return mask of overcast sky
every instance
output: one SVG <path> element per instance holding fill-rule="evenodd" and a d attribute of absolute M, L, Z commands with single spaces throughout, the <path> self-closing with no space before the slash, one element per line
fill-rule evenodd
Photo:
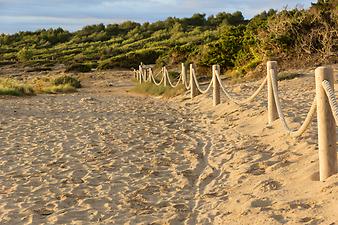
<path fill-rule="evenodd" d="M 42 28 L 54 28 L 61 27 L 71 31 L 77 30 L 86 25 L 102 23 L 106 24 L 113 23 L 118 23 L 127 20 L 131 20 L 139 22 L 152 22 L 164 19 L 170 16 L 181 17 L 189 17 L 194 13 L 200 12 L 209 15 L 224 11 L 228 12 L 241 11 L 246 18 L 250 18 L 260 12 L 271 8 L 280 9 L 286 6 L 289 8 L 299 7 L 308 8 L 313 0 L 287 0 L 283 1 L 271 0 L 0 0 L 0 33 L 13 33 L 19 31 L 32 31 Z"/>

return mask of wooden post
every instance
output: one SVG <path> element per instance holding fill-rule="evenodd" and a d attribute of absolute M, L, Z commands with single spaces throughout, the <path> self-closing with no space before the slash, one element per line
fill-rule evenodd
<path fill-rule="evenodd" d="M 143 73 L 142 62 L 141 65 L 139 65 L 138 75 L 139 79 L 138 79 L 140 84 L 141 83 L 142 83 L 143 76 L 142 78 L 143 74 L 142 76 Z"/>
<path fill-rule="evenodd" d="M 277 74 L 277 63 L 276 61 L 268 61 L 267 64 L 267 70 L 268 96 L 268 124 L 273 124 L 271 123 L 279 118 L 276 105 L 274 96 L 273 92 L 272 81 L 270 70 L 271 69 L 275 70 L 276 72 L 275 74 Z M 278 88 L 278 83 L 275 84 Z M 276 83 L 277 81 L 277 79 L 276 78 Z"/>
<path fill-rule="evenodd" d="M 152 77 L 153 75 L 152 68 L 149 68 L 148 71 L 148 82 L 152 83 Z"/>
<path fill-rule="evenodd" d="M 145 82 L 148 82 L 149 76 L 149 69 L 145 69 Z"/>
<path fill-rule="evenodd" d="M 213 65 L 212 68 L 212 74 L 213 90 L 213 105 L 215 106 L 219 104 L 220 104 L 220 85 L 216 75 L 216 73 L 220 74 L 219 71 L 219 66 L 215 65 Z"/>
<path fill-rule="evenodd" d="M 163 67 L 163 73 L 164 79 L 163 84 L 165 88 L 167 85 L 167 71 L 166 67 Z"/>
<path fill-rule="evenodd" d="M 180 64 L 182 65 L 182 71 L 181 69 L 182 77 L 182 82 L 185 86 L 187 82 L 187 72 L 186 67 L 184 63 Z"/>
<path fill-rule="evenodd" d="M 138 71 L 138 72 L 139 77 L 138 75 L 139 79 L 138 78 L 140 85 L 142 82 L 142 78 L 143 80 L 142 76 L 142 72 L 140 71 Z"/>
<path fill-rule="evenodd" d="M 190 64 L 190 81 L 191 95 L 191 99 L 198 95 L 198 92 L 194 78 L 194 68 L 193 64 Z"/>
<path fill-rule="evenodd" d="M 334 91 L 334 81 L 333 72 L 332 68 L 326 67 L 319 67 L 315 70 L 316 88 L 317 114 L 318 132 L 319 161 L 319 167 L 320 181 L 324 180 L 337 172 L 337 166 L 336 133 L 336 125 L 331 108 L 329 104 L 328 97 L 325 92 L 322 86 L 322 81 L 327 80 L 330 84 L 331 87 Z"/>

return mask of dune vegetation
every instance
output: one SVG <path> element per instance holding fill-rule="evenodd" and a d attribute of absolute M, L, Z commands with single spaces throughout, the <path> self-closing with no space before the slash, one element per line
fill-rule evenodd
<path fill-rule="evenodd" d="M 164 86 L 163 84 L 158 86 L 152 83 L 137 83 L 133 89 L 130 90 L 133 92 L 134 92 L 147 95 L 162 96 L 166 98 L 176 97 L 177 96 L 181 94 L 184 94 L 185 90 L 184 86 L 182 85 L 178 85 L 177 87 L 173 88 L 169 86 Z"/>
<path fill-rule="evenodd" d="M 261 13 L 250 19 L 245 19 L 240 11 L 231 13 L 223 12 L 208 17 L 204 14 L 195 14 L 189 18 L 180 18 L 170 17 L 163 21 L 142 24 L 130 21 L 119 24 L 102 24 L 86 26 L 82 29 L 72 33 L 62 29 L 43 29 L 32 32 L 21 32 L 13 34 L 0 34 L 0 65 L 20 63 L 37 69 L 41 68 L 47 69 L 57 64 L 66 64 L 68 72 L 87 72 L 93 69 L 105 70 L 118 67 L 123 68 L 135 68 L 141 61 L 145 64 L 168 65 L 175 65 L 182 62 L 195 63 L 200 71 L 214 64 L 220 64 L 224 70 L 232 71 L 230 75 L 240 77 L 256 70 L 260 71 L 264 68 L 263 62 L 268 59 L 275 59 L 279 61 L 281 66 L 299 67 L 334 62 L 338 50 L 334 40 L 337 36 L 338 15 L 335 0 L 320 0 L 308 9 L 285 9 L 278 12 L 272 9 Z"/>
<path fill-rule="evenodd" d="M 26 84 L 15 79 L 5 78 L 0 78 L 0 95 L 8 95 L 19 96 L 30 95 L 34 95 L 34 91 L 32 87 L 30 85 Z"/>
<path fill-rule="evenodd" d="M 67 75 L 62 76 L 52 77 L 38 77 L 25 80 L 20 80 L 13 78 L 0 78 L 0 95 L 24 96 L 34 95 L 38 93 L 47 93 L 51 94 L 62 93 L 66 93 L 75 92 L 77 88 L 82 87 L 80 82 L 77 78 Z"/>

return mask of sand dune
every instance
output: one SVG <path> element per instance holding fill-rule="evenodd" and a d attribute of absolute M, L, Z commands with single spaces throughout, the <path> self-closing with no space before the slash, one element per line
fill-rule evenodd
<path fill-rule="evenodd" d="M 338 200 L 338 174 L 322 182 L 318 182 L 318 160 L 316 144 L 316 122 L 303 137 L 296 139 L 288 137 L 276 121 L 272 129 L 266 127 L 266 99 L 264 94 L 260 95 L 258 101 L 244 107 L 240 107 L 227 102 L 223 96 L 223 104 L 213 108 L 210 97 L 198 96 L 193 101 L 184 96 L 169 100 L 139 96 L 124 92 L 131 87 L 125 72 L 100 73 L 84 81 L 85 88 L 78 93 L 63 95 L 43 95 L 27 98 L 4 98 L 0 100 L 0 224 L 203 224 L 337 224 Z M 306 115 L 314 94 L 314 83 L 312 75 L 280 82 L 283 104 L 290 122 L 297 126 Z M 259 82 L 235 88 L 247 94 L 258 86 Z"/>

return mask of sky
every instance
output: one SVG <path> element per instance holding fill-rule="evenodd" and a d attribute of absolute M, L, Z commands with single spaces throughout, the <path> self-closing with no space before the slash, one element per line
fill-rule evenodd
<path fill-rule="evenodd" d="M 61 27 L 70 31 L 74 31 L 79 29 L 86 25 L 102 23 L 106 24 L 115 23 L 120 23 L 127 20 L 130 20 L 142 23 L 145 22 L 152 22 L 165 19 L 170 16 L 175 17 L 190 17 L 195 13 L 206 13 L 207 15 L 216 14 L 223 11 L 228 12 L 241 11 L 246 19 L 248 19 L 261 12 L 271 8 L 279 10 L 285 7 L 289 9 L 294 7 L 303 8 L 308 8 L 314 0 L 286 0 L 282 1 L 272 0 L 0 0 L 0 33 L 14 33 L 20 31 L 32 31 L 44 28 L 54 28 Z"/>

